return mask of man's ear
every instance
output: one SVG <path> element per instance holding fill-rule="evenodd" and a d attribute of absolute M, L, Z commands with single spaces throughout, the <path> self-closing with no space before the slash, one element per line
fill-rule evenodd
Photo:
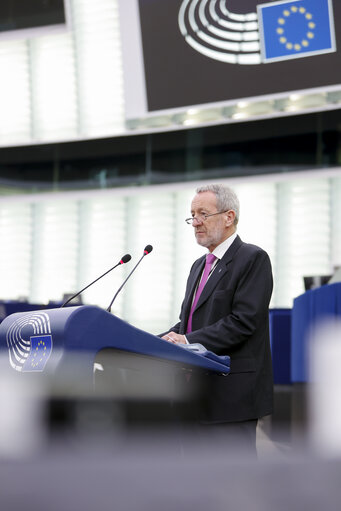
<path fill-rule="evenodd" d="M 229 227 L 234 224 L 234 219 L 235 221 L 236 214 L 234 210 L 229 210 L 225 213 L 226 221 L 226 227 Z"/>

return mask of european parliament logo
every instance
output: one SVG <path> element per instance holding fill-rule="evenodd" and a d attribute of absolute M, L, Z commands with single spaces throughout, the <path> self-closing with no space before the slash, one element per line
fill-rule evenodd
<path fill-rule="evenodd" d="M 236 12 L 231 10 L 230 3 L 226 0 L 183 0 L 180 7 L 178 17 L 179 29 L 186 42 L 196 51 L 211 59 L 230 64 L 249 65 L 258 65 L 264 63 L 321 54 L 336 51 L 335 34 L 332 5 L 332 0 L 286 0 L 268 2 L 257 5 L 257 11 L 245 13 Z"/>
<path fill-rule="evenodd" d="M 262 60 L 264 63 L 303 57 L 336 51 L 334 24 L 331 0 L 289 0 L 258 5 L 258 12 Z"/>
<path fill-rule="evenodd" d="M 30 312 L 20 316 L 16 321 L 14 321 L 7 331 L 6 338 L 9 351 L 9 359 L 11 367 L 17 371 L 22 372 L 43 372 L 52 353 L 53 347 L 49 314 L 45 312 Z"/>

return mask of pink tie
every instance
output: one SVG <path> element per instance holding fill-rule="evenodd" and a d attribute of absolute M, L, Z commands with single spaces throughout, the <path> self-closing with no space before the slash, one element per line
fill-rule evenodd
<path fill-rule="evenodd" d="M 216 258 L 217 257 L 210 253 L 206 255 L 206 262 L 203 274 L 194 299 L 189 316 L 187 327 L 187 331 L 186 332 L 188 333 L 192 331 L 192 316 L 195 309 L 200 296 L 209 276 L 212 266 Z"/>

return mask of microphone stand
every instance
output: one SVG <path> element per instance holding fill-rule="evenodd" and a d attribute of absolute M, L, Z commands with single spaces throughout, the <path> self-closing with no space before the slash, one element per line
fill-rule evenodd
<path fill-rule="evenodd" d="M 127 262 L 131 259 L 131 258 L 130 254 L 126 254 L 118 263 L 107 271 L 92 282 L 66 300 L 61 306 L 61 308 L 65 306 L 71 301 L 96 282 L 106 275 L 118 266 Z"/>
<path fill-rule="evenodd" d="M 111 312 L 111 308 L 113 304 L 113 303 L 116 298 L 118 294 L 137 267 L 141 262 L 144 257 L 151 252 L 153 248 L 151 245 L 147 245 L 145 248 L 142 256 L 135 266 L 124 281 L 120 287 L 117 291 L 109 305 L 107 309 L 107 312 Z"/>

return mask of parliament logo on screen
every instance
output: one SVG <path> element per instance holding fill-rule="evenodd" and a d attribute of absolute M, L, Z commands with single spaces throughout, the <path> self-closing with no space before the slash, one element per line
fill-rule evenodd
<path fill-rule="evenodd" d="M 255 12 L 244 13 L 232 12 L 229 8 L 229 0 L 184 0 L 179 9 L 178 22 L 181 33 L 187 42 L 193 49 L 211 59 L 231 64 L 252 65 L 296 58 L 301 58 L 336 51 L 335 34 L 332 4 L 332 0 L 300 0 L 276 1 L 255 5 Z"/>
<path fill-rule="evenodd" d="M 9 351 L 9 359 L 11 367 L 17 371 L 22 372 L 30 372 L 43 371 L 52 352 L 52 339 L 49 315 L 42 311 L 41 313 L 28 313 L 23 315 L 11 325 L 8 330 L 6 338 Z"/>

